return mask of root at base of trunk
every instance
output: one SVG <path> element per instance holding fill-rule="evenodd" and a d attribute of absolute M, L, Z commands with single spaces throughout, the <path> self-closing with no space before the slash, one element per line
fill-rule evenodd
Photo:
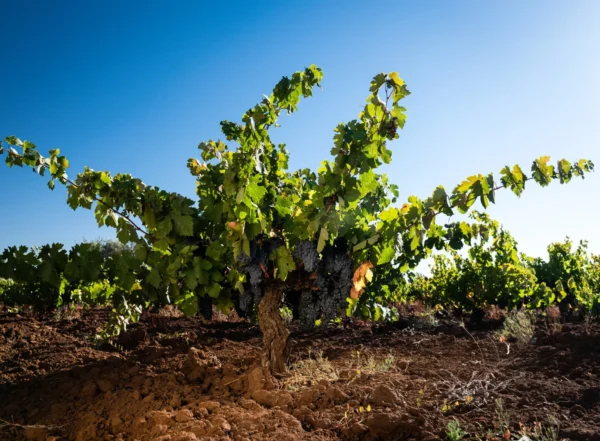
<path fill-rule="evenodd" d="M 267 287 L 264 295 L 258 307 L 258 319 L 263 338 L 262 366 L 269 369 L 271 373 L 275 374 L 285 372 L 286 368 L 287 346 L 289 332 L 284 324 L 279 311 L 283 295 L 283 290 L 273 287 Z"/>

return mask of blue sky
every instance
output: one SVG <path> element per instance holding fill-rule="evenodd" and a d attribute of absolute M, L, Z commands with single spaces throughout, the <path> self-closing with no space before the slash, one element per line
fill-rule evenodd
<path fill-rule="evenodd" d="M 0 40 L 3 67 L 0 73 L 0 136 L 15 135 L 35 142 L 42 151 L 58 147 L 71 160 L 71 176 L 87 165 L 95 169 L 132 173 L 149 183 L 194 197 L 194 181 L 186 169 L 187 158 L 197 155 L 198 142 L 219 136 L 219 120 L 236 120 L 282 77 L 313 63 L 324 69 L 323 90 L 301 104 L 299 113 L 284 118 L 274 137 L 291 149 L 291 168 L 315 167 L 329 155 L 334 125 L 355 117 L 366 99 L 370 77 L 381 71 L 398 71 L 413 93 L 406 101 L 409 118 L 401 139 L 393 144 L 394 162 L 386 169 L 406 200 L 412 193 L 425 198 L 439 183 L 450 189 L 468 175 L 497 171 L 505 165 L 519 163 L 528 168 L 534 158 L 548 153 L 555 159 L 590 158 L 600 164 L 599 86 L 600 2 L 591 1 L 493 1 L 267 2 L 127 1 L 52 2 L 24 0 L 2 5 L 3 22 L 11 24 Z M 600 231 L 597 227 L 600 177 L 596 174 L 581 182 L 541 189 L 532 187 L 519 199 L 509 193 L 500 195 L 490 213 L 512 231 L 524 252 L 543 256 L 548 243 L 570 236 L 576 240 L 588 238 L 592 251 L 600 252 Z M 48 190 L 43 179 L 26 170 L 0 168 L 0 247 L 61 242 L 69 246 L 85 238 L 112 237 L 112 229 L 97 229 L 92 212 L 67 208 L 64 189 Z"/>

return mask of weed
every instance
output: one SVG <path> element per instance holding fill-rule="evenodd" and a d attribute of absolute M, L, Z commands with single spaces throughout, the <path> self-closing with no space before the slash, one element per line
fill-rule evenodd
<path fill-rule="evenodd" d="M 362 355 L 360 350 L 356 350 L 351 354 L 352 360 L 352 366 L 357 372 L 376 373 L 381 373 L 390 371 L 395 364 L 396 360 L 395 356 L 391 352 L 383 359 L 377 359 L 373 354 Z"/>
<path fill-rule="evenodd" d="M 584 330 L 586 336 L 590 336 L 592 332 L 592 330 L 594 323 L 598 318 L 598 316 L 592 312 L 586 312 L 583 318 L 583 322 Z"/>
<path fill-rule="evenodd" d="M 513 379 L 502 381 L 497 380 L 497 372 L 490 371 L 484 372 L 473 371 L 471 375 L 468 379 L 462 379 L 455 375 L 450 371 L 444 370 L 444 375 L 437 384 L 439 391 L 443 393 L 446 398 L 445 406 L 448 407 L 448 402 L 452 403 L 480 405 L 488 403 L 492 398 L 507 387 Z"/>
<path fill-rule="evenodd" d="M 496 399 L 496 421 L 501 430 L 504 431 L 508 430 L 510 423 L 510 419 L 507 413 L 504 408 L 504 403 L 502 399 Z"/>
<path fill-rule="evenodd" d="M 449 441 L 459 441 L 469 434 L 463 430 L 460 423 L 459 419 L 454 419 L 448 423 L 447 430 L 447 436 Z"/>
<path fill-rule="evenodd" d="M 529 343 L 533 336 L 535 329 L 535 317 L 531 312 L 523 310 L 516 311 L 511 311 L 506 318 L 503 329 L 500 332 L 500 337 L 507 339 L 513 339 L 520 343 L 525 344 Z"/>
<path fill-rule="evenodd" d="M 288 325 L 292 322 L 293 318 L 293 314 L 292 310 L 288 307 L 284 306 L 280 308 L 280 315 L 283 321 L 286 325 Z"/>
<path fill-rule="evenodd" d="M 436 310 L 431 308 L 420 305 L 420 307 L 414 311 L 414 328 L 418 330 L 425 330 L 432 329 L 438 326 L 439 322 L 436 316 Z"/>
<path fill-rule="evenodd" d="M 184 313 L 176 306 L 171 304 L 167 304 L 158 309 L 157 314 L 162 317 L 177 318 L 183 317 Z"/>
<path fill-rule="evenodd" d="M 555 306 L 546 308 L 546 325 L 549 335 L 555 335 L 562 331 L 561 314 L 559 308 Z"/>
<path fill-rule="evenodd" d="M 523 436 L 525 436 L 534 441 L 558 441 L 558 426 L 556 427 L 549 425 L 544 426 L 541 422 L 536 421 L 531 428 L 521 425 L 520 432 Z"/>
<path fill-rule="evenodd" d="M 286 380 L 286 388 L 292 390 L 297 390 L 308 382 L 316 383 L 321 380 L 336 381 L 339 377 L 337 371 L 328 359 L 323 357 L 323 353 L 321 351 L 313 357 L 309 350 L 308 358 L 298 361 L 290 366 L 291 377 Z"/>
<path fill-rule="evenodd" d="M 81 312 L 73 305 L 64 305 L 59 307 L 54 311 L 53 316 L 54 321 L 69 321 L 81 318 Z"/>
<path fill-rule="evenodd" d="M 423 399 L 427 390 L 427 386 L 426 385 L 418 391 L 418 395 L 416 401 L 416 407 L 418 408 L 421 406 L 422 402 Z"/>

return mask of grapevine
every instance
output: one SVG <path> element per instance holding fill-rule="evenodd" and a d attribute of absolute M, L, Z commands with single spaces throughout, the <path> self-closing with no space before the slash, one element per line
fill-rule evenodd
<path fill-rule="evenodd" d="M 57 149 L 44 158 L 33 143 L 12 136 L 5 139 L 9 146 L 6 165 L 30 167 L 39 174 L 49 173 L 51 190 L 57 181 L 67 187 L 67 203 L 73 208 L 93 209 L 98 225 L 115 228 L 118 240 L 133 247 L 133 255 L 114 268 L 115 281 L 124 293 L 123 301 L 130 305 L 143 306 L 150 302 L 173 302 L 189 315 L 201 312 L 208 317 L 213 304 L 225 312 L 234 307 L 243 313 L 255 309 L 263 335 L 263 365 L 275 372 L 284 371 L 288 332 L 278 313 L 282 301 L 293 301 L 301 323 L 311 327 L 318 318 L 325 325 L 362 297 L 371 281 L 371 292 L 389 289 L 389 280 L 415 266 L 437 249 L 459 248 L 480 233 L 459 223 L 437 224 L 438 215 L 452 216 L 455 212 L 467 213 L 478 200 L 484 208 L 495 202 L 496 192 L 507 187 L 519 197 L 529 181 L 546 187 L 554 179 L 564 184 L 593 170 L 592 161 L 559 161 L 555 167 L 546 155 L 534 161 L 528 177 L 518 165 L 501 169 L 499 181 L 493 174 L 471 176 L 448 193 L 441 185 L 425 200 L 412 195 L 405 204 L 398 206 L 399 188 L 377 169 L 393 159 L 388 143 L 398 138 L 406 120 L 406 110 L 400 103 L 411 93 L 397 73 L 375 75 L 365 106 L 358 118 L 335 127 L 331 160 L 325 160 L 316 172 L 307 169 L 288 171 L 289 155 L 285 145 L 272 143 L 270 135 L 282 113 L 296 113 L 301 99 L 310 97 L 323 78 L 322 70 L 313 65 L 278 82 L 271 94 L 242 115 L 241 122 L 221 121 L 224 140 L 209 140 L 199 144 L 200 159 L 191 158 L 187 165 L 196 182 L 197 201 L 147 185 L 130 175 L 86 169 L 72 181 L 66 174 L 69 162 Z M 136 295 L 126 295 L 139 285 Z"/>

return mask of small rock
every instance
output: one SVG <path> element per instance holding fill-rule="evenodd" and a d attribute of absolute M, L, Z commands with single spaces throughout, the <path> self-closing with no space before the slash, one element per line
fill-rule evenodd
<path fill-rule="evenodd" d="M 95 382 L 90 381 L 84 384 L 80 392 L 81 397 L 88 398 L 92 397 L 96 395 L 98 391 L 98 388 Z"/>
<path fill-rule="evenodd" d="M 136 391 L 133 391 L 132 396 L 134 400 L 139 400 L 141 396 L 139 391 L 138 390 L 134 390 Z"/>
<path fill-rule="evenodd" d="M 287 429 L 293 432 L 302 432 L 303 430 L 301 422 L 296 418 L 288 413 L 287 413 L 277 409 L 273 411 L 273 416 L 275 420 L 279 421 L 283 421 L 287 427 Z"/>
<path fill-rule="evenodd" d="M 293 401 L 292 396 L 288 392 L 282 391 L 277 391 L 257 390 L 252 394 L 252 398 L 258 403 L 264 406 L 269 407 L 273 407 L 277 406 L 282 407 L 286 407 L 290 405 Z"/>
<path fill-rule="evenodd" d="M 222 429 L 222 430 L 226 432 L 231 431 L 231 427 L 230 425 L 224 418 L 220 417 L 216 417 L 211 421 L 213 425 L 218 427 Z"/>
<path fill-rule="evenodd" d="M 160 410 L 161 411 L 151 411 L 146 414 L 146 416 L 152 425 L 164 425 L 169 426 L 172 422 L 172 414 L 168 412 Z"/>
<path fill-rule="evenodd" d="M 186 360 L 182 368 L 182 371 L 185 375 L 189 381 L 202 381 L 205 377 L 208 366 L 211 364 L 206 354 L 202 351 L 198 349 L 194 348 L 190 348 L 187 355 Z"/>
<path fill-rule="evenodd" d="M 117 415 L 113 415 L 115 416 L 111 417 L 109 423 L 111 428 L 113 432 L 117 432 L 122 426 L 123 424 L 123 420 Z"/>
<path fill-rule="evenodd" d="M 188 409 L 181 409 L 181 410 L 177 412 L 175 416 L 175 420 L 178 422 L 187 422 L 193 420 L 194 417 L 192 411 Z"/>
<path fill-rule="evenodd" d="M 213 412 L 213 411 L 221 406 L 219 402 L 213 401 L 205 401 L 197 404 L 198 409 L 205 409 L 209 411 L 209 412 Z"/>
<path fill-rule="evenodd" d="M 199 421 L 197 422 L 188 429 L 197 436 L 196 437 L 202 438 L 203 436 L 207 434 L 207 424 L 203 421 Z"/>
<path fill-rule="evenodd" d="M 199 439 L 196 436 L 193 432 L 181 432 L 179 433 L 174 435 L 171 439 L 173 441 L 195 441 Z"/>
<path fill-rule="evenodd" d="M 270 378 L 270 373 L 265 368 L 257 367 L 251 371 L 248 375 L 248 393 L 251 394 L 255 391 L 264 389 L 268 390 L 273 389 L 273 384 Z"/>
<path fill-rule="evenodd" d="M 99 389 L 104 393 L 113 391 L 115 386 L 114 385 L 110 380 L 106 379 L 100 379 L 95 381 Z"/>
<path fill-rule="evenodd" d="M 371 403 L 381 406 L 398 404 L 400 402 L 400 398 L 396 392 L 392 390 L 388 387 L 384 385 L 380 385 L 374 389 L 371 395 Z"/>
<path fill-rule="evenodd" d="M 260 409 L 260 406 L 256 401 L 248 399 L 243 398 L 239 400 L 239 403 L 244 409 L 249 410 L 256 410 Z"/>
<path fill-rule="evenodd" d="M 146 424 L 146 418 L 141 416 L 136 418 L 133 421 L 133 426 L 138 428 Z"/>
<path fill-rule="evenodd" d="M 159 424 L 153 426 L 150 431 L 150 435 L 154 437 L 156 437 L 161 435 L 167 432 L 168 428 L 168 426 L 163 424 Z"/>
<path fill-rule="evenodd" d="M 579 405 L 576 404 L 570 408 L 569 413 L 573 416 L 577 418 L 581 418 L 581 417 L 585 416 L 586 412 L 585 408 L 583 406 Z"/>

